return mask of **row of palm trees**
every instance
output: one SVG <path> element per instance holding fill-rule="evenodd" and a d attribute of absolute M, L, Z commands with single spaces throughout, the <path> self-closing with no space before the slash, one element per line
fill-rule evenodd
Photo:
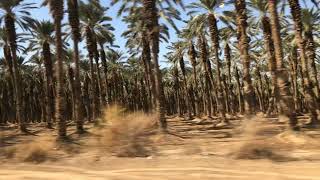
<path fill-rule="evenodd" d="M 27 131 L 27 122 L 45 122 L 50 129 L 57 121 L 59 138 L 65 138 L 67 134 L 66 126 L 68 121 L 75 123 L 79 133 L 84 132 L 83 125 L 85 121 L 95 121 L 100 117 L 102 108 L 116 102 L 134 111 L 139 110 L 157 113 L 159 126 L 162 131 L 167 131 L 166 115 L 177 114 L 191 118 L 205 115 L 209 117 L 219 116 L 219 126 L 228 125 L 228 115 L 245 114 L 247 118 L 261 111 L 268 115 L 283 115 L 289 118 L 291 129 L 297 129 L 297 115 L 309 112 L 311 119 L 310 125 L 316 125 L 319 106 L 320 92 L 317 69 L 318 25 L 320 14 L 315 0 L 314 7 L 301 9 L 299 0 L 278 1 L 274 0 L 233 0 L 229 1 L 217 0 L 201 0 L 190 3 L 175 0 L 171 1 L 143 0 L 113 0 L 111 4 L 121 4 L 118 14 L 127 25 L 127 30 L 122 34 L 126 41 L 127 54 L 115 50 L 113 28 L 110 22 L 111 18 L 106 15 L 107 8 L 98 0 L 81 1 L 77 0 L 44 0 L 43 5 L 48 6 L 53 18 L 53 22 L 30 19 L 30 10 L 37 8 L 34 3 L 26 3 L 22 0 L 0 1 L 1 16 L 4 21 L 4 26 L 0 33 L 4 57 L 1 61 L 0 115 L 2 123 L 13 122 L 19 123 L 21 131 Z M 161 42 L 169 42 L 169 25 L 177 32 L 179 39 L 168 47 L 169 53 L 165 56 L 168 66 L 161 70 L 159 64 L 159 49 Z M 179 9 L 188 12 L 189 19 L 183 29 L 176 28 L 175 21 L 181 19 Z M 30 54 L 29 63 L 25 63 L 24 58 L 17 55 L 18 51 Z M 16 25 L 20 26 L 24 33 L 16 33 Z M 81 49 L 81 40 L 85 40 L 85 47 Z M 290 13 L 282 13 L 287 9 L 291 9 Z M 67 14 L 68 22 L 62 22 Z M 82 57 L 82 50 L 88 55 Z M 189 61 L 191 66 L 187 65 L 185 59 Z"/>

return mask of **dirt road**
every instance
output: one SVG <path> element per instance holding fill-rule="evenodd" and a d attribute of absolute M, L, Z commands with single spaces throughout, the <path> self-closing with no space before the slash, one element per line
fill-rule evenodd
<path fill-rule="evenodd" d="M 143 179 L 162 180 L 193 180 L 198 179 L 205 180 L 209 179 L 228 180 L 257 180 L 320 180 L 320 166 L 319 162 L 296 162 L 276 163 L 266 160 L 231 160 L 223 158 L 211 157 L 206 158 L 186 157 L 181 157 L 178 159 L 167 159 L 163 158 L 151 159 L 142 158 L 130 159 L 122 158 L 118 159 L 116 158 L 106 161 L 102 164 L 96 165 L 91 165 L 94 167 L 78 168 L 75 166 L 51 165 L 53 164 L 32 165 L 28 164 L 2 166 L 0 170 L 0 180 L 19 180 L 23 179 L 38 180 L 102 180 L 108 179 L 113 180 Z"/>
<path fill-rule="evenodd" d="M 319 130 L 305 131 L 297 135 L 283 134 L 283 124 L 262 121 L 263 125 L 253 124 L 239 129 L 236 120 L 232 121 L 233 126 L 229 128 L 217 129 L 212 128 L 212 123 L 198 120 L 190 121 L 185 121 L 176 118 L 169 120 L 170 131 L 179 136 L 157 137 L 153 138 L 152 151 L 149 156 L 140 158 L 117 157 L 106 153 L 104 144 L 96 140 L 95 130 L 91 130 L 90 134 L 78 138 L 74 137 L 75 141 L 61 149 L 50 145 L 54 138 L 54 131 L 36 131 L 38 127 L 34 127 L 34 132 L 39 132 L 35 135 L 19 135 L 11 130 L 3 130 L 1 142 L 5 148 L 16 147 L 15 157 L 8 159 L 8 153 L 1 157 L 0 151 L 0 180 L 110 180 L 198 180 L 286 180 L 320 180 L 320 148 L 318 140 L 320 136 Z M 40 158 L 41 163 L 37 164 L 24 162 L 26 160 L 23 155 L 30 152 L 35 153 L 33 158 Z M 32 140 L 36 140 L 37 144 L 33 144 L 31 149 L 26 146 L 21 146 Z"/>

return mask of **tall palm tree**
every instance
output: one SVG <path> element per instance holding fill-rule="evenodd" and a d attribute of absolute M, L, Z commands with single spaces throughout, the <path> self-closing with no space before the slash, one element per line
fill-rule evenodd
<path fill-rule="evenodd" d="M 12 84 L 14 84 L 13 78 L 14 76 L 12 61 L 11 51 L 9 45 L 8 46 L 8 41 L 7 34 L 5 28 L 0 28 L 0 47 L 4 48 L 3 49 L 3 53 L 4 55 L 3 63 L 6 67 L 8 70 Z"/>
<path fill-rule="evenodd" d="M 154 64 L 155 76 L 156 101 L 156 112 L 158 113 L 159 117 L 159 124 L 162 131 L 166 131 L 167 129 L 167 123 L 165 117 L 165 108 L 164 93 L 162 81 L 162 77 L 159 65 L 158 57 L 159 51 L 159 38 L 160 30 L 159 32 L 158 13 L 158 9 L 156 6 L 156 0 L 143 0 L 144 14 L 146 22 L 146 26 L 149 32 L 148 33 L 150 40 L 152 59 Z"/>
<path fill-rule="evenodd" d="M 306 40 L 306 53 L 308 60 L 310 71 L 310 77 L 314 87 L 314 92 L 319 101 L 320 99 L 320 87 L 317 68 L 316 67 L 316 44 L 314 40 L 314 36 L 317 35 L 316 29 L 315 28 L 320 22 L 320 11 L 313 8 L 311 9 L 302 9 L 302 21 L 304 28 L 304 33 Z"/>
<path fill-rule="evenodd" d="M 263 33 L 264 44 L 268 60 L 269 71 L 271 75 L 271 94 L 270 92 L 271 97 L 269 100 L 269 106 L 267 112 L 269 115 L 274 109 L 275 103 L 274 103 L 276 99 L 275 94 L 276 76 L 275 69 L 275 65 L 276 61 L 275 60 L 274 47 L 271 32 L 270 18 L 267 15 L 267 1 L 265 0 L 250 0 L 249 5 L 251 7 L 259 12 L 259 16 L 256 20 L 257 27 L 262 29 Z"/>
<path fill-rule="evenodd" d="M 105 14 L 108 9 L 102 6 L 98 3 L 94 1 L 90 1 L 87 3 L 81 2 L 79 5 L 80 25 L 82 29 L 84 35 L 86 39 L 88 53 L 91 69 L 90 67 L 90 71 L 92 82 L 92 87 L 93 99 L 94 103 L 92 104 L 93 112 L 93 119 L 95 119 L 99 116 L 100 107 L 104 101 L 101 96 L 102 86 L 101 76 L 99 64 L 98 37 L 108 35 L 110 35 L 112 30 L 113 30 L 112 26 L 108 22 L 113 19 Z M 95 67 L 93 61 L 95 61 Z"/>
<path fill-rule="evenodd" d="M 30 27 L 31 33 L 31 37 L 29 41 L 30 42 L 28 47 L 27 50 L 31 52 L 34 52 L 33 57 L 39 57 L 40 54 L 42 54 L 40 59 L 42 59 L 45 67 L 46 87 L 46 114 L 47 126 L 48 128 L 52 128 L 52 124 L 54 109 L 54 99 L 53 94 L 54 96 L 53 89 L 54 91 L 53 76 L 53 70 L 52 63 L 53 65 L 51 54 L 50 45 L 54 44 L 54 39 L 53 35 L 54 31 L 54 24 L 49 21 L 35 21 Z"/>
<path fill-rule="evenodd" d="M 240 51 L 240 57 L 242 61 L 243 67 L 243 74 L 244 94 L 245 110 L 246 114 L 250 114 L 254 113 L 255 109 L 254 90 L 252 84 L 252 82 L 250 72 L 250 65 L 249 44 L 247 33 L 247 26 L 248 28 L 247 19 L 247 13 L 246 4 L 245 0 L 235 0 L 234 4 L 235 6 L 237 17 L 236 15 L 237 24 L 238 40 L 239 42 L 238 47 Z"/>
<path fill-rule="evenodd" d="M 165 99 L 162 81 L 162 77 L 159 65 L 159 61 L 158 61 L 160 37 L 159 14 L 161 14 L 164 19 L 171 24 L 176 31 L 179 31 L 175 25 L 173 19 L 180 19 L 179 14 L 177 10 L 173 8 L 171 2 L 173 2 L 182 6 L 183 6 L 182 1 L 178 0 L 169 0 L 165 1 L 151 0 L 123 0 L 123 4 L 120 9 L 118 14 L 120 14 L 126 10 L 131 10 L 130 6 L 133 7 L 138 6 L 136 5 L 141 4 L 143 8 L 143 13 L 145 20 L 147 31 L 147 35 L 150 41 L 150 45 L 151 49 L 152 59 L 154 66 L 155 81 L 156 97 L 156 111 L 158 114 L 159 126 L 161 131 L 167 131 L 167 123 L 165 117 Z M 113 5 L 121 0 L 113 0 L 112 3 Z M 164 7 L 163 3 L 166 3 L 168 7 Z M 160 11 L 158 8 L 159 5 Z"/>
<path fill-rule="evenodd" d="M 106 47 L 109 48 L 108 43 L 109 43 L 114 47 L 118 47 L 114 45 L 113 46 L 114 37 L 115 36 L 108 31 L 103 31 L 103 33 L 99 34 L 97 34 L 97 41 L 99 45 L 100 49 L 99 50 L 101 62 L 102 64 L 105 77 L 105 89 L 102 93 L 102 97 L 105 104 L 108 104 L 110 101 L 109 93 L 110 91 L 108 87 L 109 84 L 108 79 L 108 71 L 107 60 L 105 50 Z"/>
<path fill-rule="evenodd" d="M 191 17 L 190 21 L 188 21 L 187 27 L 184 29 L 181 36 L 185 38 L 189 39 L 192 41 L 193 38 L 196 38 L 197 42 L 197 46 L 199 53 L 199 58 L 201 61 L 202 68 L 204 76 L 204 91 L 205 93 L 204 98 L 206 102 L 204 108 L 207 110 L 205 110 L 210 118 L 212 114 L 213 104 L 215 101 L 216 103 L 217 95 L 217 88 L 212 88 L 215 86 L 215 82 L 213 79 L 213 74 L 210 60 L 209 59 L 209 54 L 208 45 L 205 31 L 208 23 L 204 23 L 203 20 L 207 20 L 202 18 L 202 16 L 197 16 L 195 17 Z"/>
<path fill-rule="evenodd" d="M 276 0 L 269 0 L 268 3 L 268 10 L 270 14 L 270 19 L 272 35 L 273 42 L 275 50 L 276 66 L 276 75 L 277 79 L 276 94 L 279 97 L 280 109 L 281 107 L 280 114 L 284 115 L 289 118 L 289 122 L 290 126 L 293 130 L 297 130 L 297 123 L 296 112 L 294 106 L 294 100 L 292 95 L 290 91 L 289 80 L 288 72 L 284 66 L 283 57 L 282 45 L 282 41 L 280 35 L 280 31 L 281 27 L 280 27 L 278 14 L 277 9 L 277 5 L 278 1 Z"/>
<path fill-rule="evenodd" d="M 10 48 L 10 52 L 13 60 L 12 64 L 15 94 L 16 118 L 20 125 L 20 130 L 24 132 L 27 130 L 26 127 L 25 122 L 22 116 L 22 98 L 20 78 L 19 68 L 17 62 L 18 61 L 17 56 L 17 45 L 16 41 L 17 39 L 16 28 L 15 23 L 18 23 L 23 29 L 27 29 L 28 24 L 32 23 L 32 18 L 30 18 L 30 13 L 28 10 L 35 8 L 33 3 L 23 3 L 23 0 L 13 0 L 9 1 L 5 0 L 0 0 L 0 9 L 1 11 L 0 18 L 1 22 L 4 18 L 5 31 L 6 30 L 8 41 L 8 47 Z"/>
<path fill-rule="evenodd" d="M 80 28 L 79 9 L 78 4 L 78 0 L 68 0 L 67 2 L 69 17 L 68 15 L 70 25 L 72 30 L 72 35 L 74 51 L 73 52 L 73 59 L 75 67 L 74 68 L 74 78 L 75 76 L 74 83 L 74 87 L 75 85 L 74 91 L 74 95 L 75 99 L 74 103 L 75 107 L 74 106 L 75 112 L 75 119 L 77 126 L 77 131 L 78 133 L 82 133 L 84 131 L 83 126 L 83 119 L 80 106 L 81 104 L 81 91 L 80 76 L 79 55 L 79 43 L 81 39 Z"/>
<path fill-rule="evenodd" d="M 288 0 L 290 7 L 294 23 L 295 35 L 297 45 L 299 49 L 302 68 L 303 78 L 304 91 L 307 108 L 311 115 L 311 124 L 313 125 L 317 123 L 317 111 L 318 107 L 315 94 L 313 90 L 312 83 L 310 79 L 308 58 L 307 59 L 306 54 L 305 41 L 302 35 L 303 31 L 303 27 L 301 15 L 301 8 L 299 2 L 299 0 Z"/>
<path fill-rule="evenodd" d="M 131 9 L 131 13 L 122 20 L 128 24 L 128 29 L 121 35 L 127 39 L 126 46 L 129 50 L 128 52 L 134 56 L 140 55 L 143 61 L 144 66 L 149 87 L 150 94 L 151 106 L 154 106 L 155 102 L 155 82 L 153 74 L 151 58 L 150 46 L 150 42 L 148 41 L 146 24 L 145 23 L 143 14 L 139 13 L 144 9 L 141 7 L 136 7 Z M 160 24 L 160 41 L 168 42 L 169 35 L 168 28 L 165 24 Z"/>
<path fill-rule="evenodd" d="M 62 0 L 44 0 L 43 5 L 48 5 L 50 9 L 50 11 L 54 20 L 55 37 L 56 53 L 57 64 L 56 67 L 56 80 L 57 84 L 56 88 L 55 109 L 55 117 L 58 122 L 58 138 L 65 138 L 67 134 L 66 125 L 66 121 L 64 115 L 65 111 L 64 92 L 63 93 L 64 84 L 63 53 L 62 30 L 62 22 L 64 15 L 64 1 Z"/>
<path fill-rule="evenodd" d="M 209 29 L 210 36 L 212 45 L 212 51 L 214 56 L 216 68 L 216 78 L 218 107 L 218 111 L 221 113 L 222 123 L 226 123 L 226 106 L 225 101 L 226 98 L 223 92 L 222 82 L 221 77 L 221 64 L 219 54 L 220 47 L 219 44 L 219 32 L 216 12 L 215 12 L 220 5 L 225 1 L 223 0 L 200 0 L 200 2 L 196 2 L 192 3 L 188 6 L 191 10 L 192 11 L 188 14 L 193 14 L 197 12 L 198 11 L 202 12 L 203 9 L 206 13 L 199 15 L 196 17 L 198 22 L 204 23 L 206 24 L 202 26 L 207 26 Z"/>

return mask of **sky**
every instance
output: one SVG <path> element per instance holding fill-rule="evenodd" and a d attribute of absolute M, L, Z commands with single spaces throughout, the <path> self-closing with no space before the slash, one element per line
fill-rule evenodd
<path fill-rule="evenodd" d="M 125 45 L 125 39 L 121 37 L 121 34 L 126 30 L 127 26 L 126 24 L 121 21 L 121 17 L 117 17 L 117 12 L 119 8 L 120 4 L 119 3 L 113 6 L 110 6 L 110 4 L 111 0 L 100 0 L 100 1 L 104 7 L 105 6 L 111 8 L 107 11 L 107 15 L 111 17 L 113 19 L 111 23 L 115 30 L 114 32 L 116 41 L 115 42 L 116 45 L 121 46 L 117 50 L 124 52 L 126 52 Z M 33 18 L 40 20 L 46 20 L 51 19 L 51 15 L 47 7 L 41 7 L 43 8 L 32 10 L 31 14 Z M 165 59 L 163 56 L 169 51 L 166 47 L 170 44 L 165 43 L 161 43 L 160 46 L 160 53 L 159 57 L 161 65 L 165 65 Z M 170 42 L 174 42 L 177 40 L 177 36 L 173 28 L 169 28 L 170 30 Z M 39 7 L 43 0 L 25 0 L 25 2 L 30 3 L 36 3 Z M 181 11 L 181 19 L 186 20 L 190 18 L 186 15 L 186 12 Z M 182 22 L 176 22 L 176 26 L 177 25 L 179 29 L 181 29 L 186 25 Z M 184 4 L 189 4 L 189 3 L 197 1 L 198 0 L 184 0 Z M 310 0 L 306 0 L 308 6 L 312 6 Z M 227 8 L 229 11 L 231 7 L 224 7 L 223 11 Z M 68 17 L 66 13 L 65 18 Z M 232 5 L 231 8 L 233 8 Z"/>
<path fill-rule="evenodd" d="M 112 21 L 111 23 L 112 25 L 115 29 L 114 33 L 115 37 L 115 45 L 117 45 L 121 47 L 119 48 L 114 48 L 122 52 L 126 52 L 125 43 L 125 39 L 120 35 L 127 29 L 127 25 L 123 22 L 121 21 L 121 17 L 118 17 L 117 14 L 118 8 L 119 10 L 120 3 L 117 4 L 113 6 L 110 6 L 110 4 L 111 0 L 100 0 L 101 4 L 106 7 L 107 7 L 111 8 L 108 10 L 106 15 L 112 17 Z M 40 20 L 52 20 L 51 15 L 48 8 L 46 7 L 41 7 L 43 8 L 32 10 L 31 14 L 33 18 Z M 159 55 L 161 63 L 163 66 L 165 60 L 163 57 L 168 51 L 166 47 L 170 44 L 166 43 L 161 43 L 160 46 L 160 55 Z M 170 29 L 170 42 L 177 40 L 177 36 L 175 32 L 171 27 Z M 39 7 L 41 4 L 42 0 L 25 0 L 26 3 L 36 3 Z M 184 22 L 177 22 L 177 26 L 181 29 L 184 25 Z M 183 19 L 187 19 L 186 13 L 182 13 L 182 17 Z M 187 2 L 192 2 L 196 0 L 190 0 Z M 68 14 L 65 14 L 65 19 L 67 15 Z"/>

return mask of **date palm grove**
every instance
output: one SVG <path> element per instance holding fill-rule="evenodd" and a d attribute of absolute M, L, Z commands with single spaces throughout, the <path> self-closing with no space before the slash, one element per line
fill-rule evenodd
<path fill-rule="evenodd" d="M 288 120 L 288 128 L 299 131 L 298 116 L 305 115 L 310 116 L 310 121 L 306 126 L 310 128 L 319 126 L 320 94 L 320 1 L 312 0 L 152 0 L 44 0 L 40 3 L 31 3 L 24 0 L 0 0 L 0 44 L 1 48 L 0 69 L 0 124 L 15 124 L 24 133 L 32 124 L 43 123 L 49 128 L 57 129 L 58 137 L 64 139 L 68 135 L 67 126 L 75 124 L 78 133 L 84 133 L 84 124 L 98 122 L 104 110 L 114 104 L 120 105 L 131 111 L 140 111 L 157 114 L 158 127 L 161 132 L 165 133 L 169 132 L 166 117 L 174 115 L 184 117 L 186 121 L 195 118 L 214 118 L 219 120 L 212 126 L 222 128 L 229 125 L 231 117 L 242 117 L 243 122 L 251 120 L 257 113 L 263 113 L 265 117 L 283 117 Z M 109 13 L 109 8 L 119 7 L 117 18 L 126 24 L 121 37 L 126 40 L 123 48 L 119 48 L 114 32 L 120 30 L 115 28 Z M 41 6 L 50 10 L 51 20 L 36 19 L 31 13 Z M 167 46 L 164 54 L 162 46 Z M 169 37 L 176 33 L 176 38 Z"/>

